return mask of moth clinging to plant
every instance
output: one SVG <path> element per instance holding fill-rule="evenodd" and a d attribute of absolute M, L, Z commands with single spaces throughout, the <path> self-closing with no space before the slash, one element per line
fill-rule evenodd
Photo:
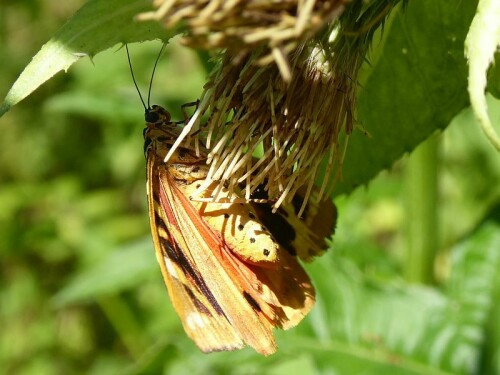
<path fill-rule="evenodd" d="M 269 203 L 258 203 L 232 199 L 227 188 L 217 192 L 217 202 L 208 202 L 217 184 L 209 185 L 200 195 L 198 191 L 208 174 L 207 149 L 190 146 L 189 139 L 171 152 L 172 146 L 182 130 L 178 123 L 171 121 L 169 112 L 157 105 L 149 106 L 149 94 L 147 106 L 141 97 L 145 110 L 144 149 L 147 162 L 147 187 L 150 222 L 155 251 L 171 301 L 180 318 L 185 331 L 203 352 L 239 349 L 248 344 L 261 354 L 268 355 L 277 351 L 272 328 L 288 329 L 298 324 L 314 306 L 315 292 L 308 276 L 298 262 L 297 256 L 307 259 L 324 252 L 324 238 L 333 231 L 336 215 L 335 206 L 330 202 L 320 211 L 309 204 L 302 220 L 297 217 L 296 205 L 282 206 L 275 215 Z M 324 211 L 326 219 L 316 220 L 319 213 Z M 164 160 L 169 150 L 172 154 L 169 160 Z"/>

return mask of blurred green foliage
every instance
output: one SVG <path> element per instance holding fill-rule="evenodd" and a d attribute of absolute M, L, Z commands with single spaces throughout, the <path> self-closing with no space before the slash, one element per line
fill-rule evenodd
<path fill-rule="evenodd" d="M 341 215 L 331 251 L 306 267 L 318 290 L 317 306 L 301 325 L 287 332 L 277 332 L 279 353 L 264 359 L 249 349 L 231 353 L 202 354 L 186 336 L 168 300 L 150 238 L 146 203 L 144 158 L 142 145 L 143 109 L 130 77 L 125 51 L 117 47 L 95 56 L 93 63 L 87 58 L 48 82 L 0 120 L 0 328 L 0 369 L 13 374 L 121 373 L 216 374 L 455 374 L 500 372 L 500 345 L 499 318 L 500 220 L 497 207 L 500 195 L 500 160 L 479 131 L 470 110 L 463 110 L 439 137 L 437 202 L 438 237 L 433 286 L 404 282 L 407 221 L 413 217 L 405 210 L 407 157 L 372 181 L 368 187 L 336 199 Z M 0 6 L 0 93 L 5 94 L 28 61 L 83 2 L 69 1 L 60 4 L 39 0 L 25 0 Z M 199 98 L 206 75 L 204 60 L 174 41 L 169 46 L 158 67 L 151 100 L 168 108 L 176 120 L 181 118 L 180 104 Z M 139 85 L 145 93 L 160 43 L 131 44 L 132 60 Z M 489 97 L 492 118 L 500 124 L 500 103 Z"/>

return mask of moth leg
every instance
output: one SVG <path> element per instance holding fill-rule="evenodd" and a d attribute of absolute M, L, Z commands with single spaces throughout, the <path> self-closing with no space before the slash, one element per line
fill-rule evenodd
<path fill-rule="evenodd" d="M 182 106 L 181 104 L 181 108 L 183 115 L 183 120 L 175 122 L 177 124 L 185 124 L 189 122 L 190 118 L 186 110 L 186 108 L 193 107 L 195 107 L 195 112 L 199 105 L 199 102 L 201 101 L 197 100 L 196 101 L 185 103 Z"/>

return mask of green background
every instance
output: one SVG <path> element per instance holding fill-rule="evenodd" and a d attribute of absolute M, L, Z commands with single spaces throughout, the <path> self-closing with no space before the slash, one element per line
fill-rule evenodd
<path fill-rule="evenodd" d="M 500 159 L 478 128 L 467 104 L 467 74 L 462 44 L 475 8 L 475 2 L 440 1 L 410 2 L 406 13 L 400 12 L 386 24 L 383 40 L 376 39 L 361 77 L 358 118 L 369 135 L 358 129 L 351 138 L 339 192 L 350 192 L 335 198 L 341 216 L 331 248 L 324 256 L 306 267 L 318 291 L 316 308 L 296 329 L 277 333 L 279 353 L 264 359 L 249 348 L 233 353 L 202 354 L 186 336 L 168 300 L 150 238 L 145 189 L 145 164 L 142 145 L 143 109 L 130 77 L 125 51 L 117 45 L 92 58 L 83 58 L 65 73 L 59 73 L 0 119 L 0 366 L 6 373 L 39 374 L 95 373 L 250 374 L 441 374 L 500 373 L 499 294 L 500 237 L 499 210 Z M 0 93 L 3 97 L 32 58 L 83 3 L 79 1 L 54 2 L 29 0 L 0 5 Z M 174 38 L 161 61 L 154 81 L 152 101 L 169 109 L 175 119 L 182 119 L 180 104 L 198 99 L 207 75 L 205 56 L 182 47 Z M 160 41 L 130 45 L 136 78 L 145 93 Z M 492 122 L 500 124 L 500 106 L 495 98 L 488 97 Z M 419 143 L 433 133 L 433 137 L 408 156 Z"/>

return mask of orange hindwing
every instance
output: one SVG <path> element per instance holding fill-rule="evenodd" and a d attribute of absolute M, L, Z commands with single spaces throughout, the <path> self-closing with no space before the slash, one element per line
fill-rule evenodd
<path fill-rule="evenodd" d="M 311 309 L 314 303 L 314 289 L 307 275 L 293 255 L 305 253 L 305 260 L 321 252 L 325 236 L 332 232 L 334 222 L 315 237 L 309 220 L 302 221 L 296 217 L 294 208 L 286 208 L 279 214 L 269 214 L 270 206 L 245 203 L 203 203 L 190 198 L 208 174 L 205 149 L 198 156 L 193 148 L 182 146 L 177 148 L 167 163 L 163 161 L 180 131 L 165 110 L 158 106 L 154 106 L 146 112 L 147 127 L 144 131 L 148 181 L 148 200 L 151 229 L 157 257 L 170 298 L 187 334 L 203 352 L 240 349 L 246 344 L 262 354 L 267 355 L 276 352 L 276 345 L 272 331 L 275 326 L 285 330 L 298 324 Z M 290 223 L 289 227 L 279 225 L 283 217 Z M 298 248 L 303 244 L 309 247 L 303 252 Z M 203 194 L 210 197 L 210 186 Z M 302 230 L 306 235 L 296 234 Z"/>

